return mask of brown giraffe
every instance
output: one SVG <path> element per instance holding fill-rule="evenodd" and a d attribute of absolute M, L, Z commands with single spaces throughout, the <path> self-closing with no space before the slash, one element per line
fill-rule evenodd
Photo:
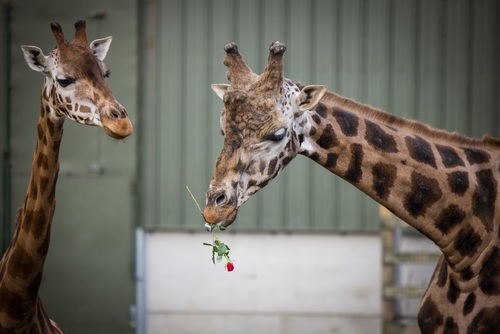
<path fill-rule="evenodd" d="M 58 157 L 63 131 L 64 119 L 68 118 L 82 124 L 100 126 L 111 138 L 122 139 L 131 134 L 133 128 L 125 108 L 117 102 L 104 80 L 110 73 L 103 62 L 111 43 L 112 37 L 95 40 L 89 44 L 86 36 L 85 21 L 77 21 L 75 25 L 76 31 L 74 41 L 70 43 L 64 37 L 59 23 L 52 23 L 51 28 L 58 46 L 46 57 L 40 48 L 33 46 L 21 46 L 25 60 L 31 69 L 44 74 L 45 78 L 41 93 L 41 106 L 37 129 L 38 139 L 33 158 L 31 175 L 23 207 L 18 212 L 16 227 L 11 244 L 0 262 L 0 333 L 62 333 L 61 329 L 48 316 L 38 295 L 43 273 L 43 269 L 49 246 L 51 224 L 55 209 L 55 191 L 59 167 Z"/>
<path fill-rule="evenodd" d="M 500 215 L 498 190 L 500 178 L 500 141 L 487 136 L 479 140 L 432 128 L 417 122 L 398 118 L 382 111 L 326 91 L 326 87 L 297 85 L 283 76 L 283 44 L 276 42 L 271 45 L 267 67 L 262 75 L 254 74 L 245 64 L 234 42 L 227 45 L 224 63 L 228 68 L 229 85 L 212 85 L 214 90 L 224 103 L 221 118 L 224 145 L 216 163 L 214 175 L 206 195 L 205 217 L 209 231 L 218 225 L 228 226 L 235 220 L 239 207 L 253 194 L 265 186 L 298 154 L 305 155 L 358 188 L 435 242 L 443 253 L 421 303 L 418 320 L 422 333 L 500 333 Z"/>

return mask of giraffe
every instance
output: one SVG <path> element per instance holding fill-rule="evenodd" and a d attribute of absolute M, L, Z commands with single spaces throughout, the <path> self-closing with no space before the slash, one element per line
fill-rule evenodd
<path fill-rule="evenodd" d="M 41 91 L 41 105 L 37 129 L 38 139 L 32 162 L 32 169 L 23 207 L 18 210 L 16 226 L 11 243 L 0 262 L 0 333 L 62 333 L 60 327 L 48 317 L 38 293 L 41 283 L 44 264 L 48 252 L 50 237 L 50 229 L 55 209 L 55 195 L 59 166 L 58 158 L 65 117 L 82 124 L 102 127 L 109 136 L 115 139 L 122 139 L 130 135 L 133 129 L 126 110 L 114 97 L 104 80 L 109 75 L 109 71 L 103 61 L 109 49 L 112 37 L 108 37 L 95 40 L 89 44 L 86 35 L 86 22 L 81 20 L 75 23 L 75 39 L 71 43 L 66 40 L 59 23 L 51 23 L 51 29 L 58 45 L 46 57 L 41 49 L 35 46 L 21 46 L 25 60 L 30 68 L 43 74 L 45 78 Z"/>
<path fill-rule="evenodd" d="M 257 75 L 247 66 L 234 43 L 226 44 L 224 64 L 228 67 L 227 78 L 231 84 L 216 84 L 211 87 L 224 103 L 220 120 L 224 141 L 206 197 L 206 206 L 203 212 L 208 231 L 220 225 L 226 227 L 236 220 L 238 208 L 255 193 L 264 187 L 299 154 L 306 156 L 359 189 L 429 238 L 439 247 L 442 253 L 420 305 L 418 321 L 422 333 L 497 333 L 500 329 L 500 219 L 498 190 L 500 178 L 500 140 L 487 136 L 475 139 L 433 128 L 415 121 L 398 118 L 383 111 L 327 91 L 327 87 L 315 85 L 303 86 L 283 77 L 283 64 L 284 44 L 275 41 L 270 47 L 268 62 L 263 74 Z"/>

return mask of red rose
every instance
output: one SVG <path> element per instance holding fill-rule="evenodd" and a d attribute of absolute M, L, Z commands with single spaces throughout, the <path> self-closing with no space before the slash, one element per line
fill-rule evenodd
<path fill-rule="evenodd" d="M 234 266 L 232 262 L 227 262 L 226 267 L 227 271 L 230 272 L 234 270 Z"/>

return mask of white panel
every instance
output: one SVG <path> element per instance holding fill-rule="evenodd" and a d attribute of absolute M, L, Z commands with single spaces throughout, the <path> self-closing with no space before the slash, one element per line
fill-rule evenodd
<path fill-rule="evenodd" d="M 231 257 L 235 263 L 235 270 L 230 273 L 225 271 L 223 262 L 214 266 L 211 261 L 211 249 L 201 243 L 211 241 L 211 234 L 175 233 L 152 233 L 147 235 L 147 262 L 146 267 L 148 328 L 150 333 L 195 333 L 202 325 L 204 333 L 280 333 L 292 328 L 298 333 L 305 324 L 317 324 L 319 332 L 330 333 L 332 328 L 345 328 L 354 321 L 358 324 L 352 333 L 373 333 L 380 323 L 381 307 L 381 247 L 379 238 L 375 236 L 353 236 L 347 237 L 328 235 L 237 234 L 219 233 L 220 239 L 231 247 Z"/>

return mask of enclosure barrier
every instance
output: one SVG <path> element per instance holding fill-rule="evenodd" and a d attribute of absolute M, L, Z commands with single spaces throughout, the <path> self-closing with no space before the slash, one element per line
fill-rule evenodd
<path fill-rule="evenodd" d="M 381 215 L 381 230 L 383 262 L 382 296 L 383 302 L 383 328 L 382 332 L 386 334 L 396 333 L 401 334 L 419 333 L 416 317 L 416 314 L 410 317 L 403 314 L 401 307 L 403 301 L 409 299 L 420 300 L 425 292 L 427 285 L 412 285 L 402 279 L 401 268 L 403 265 L 414 264 L 428 264 L 433 266 L 436 264 L 440 254 L 437 252 L 421 252 L 401 251 L 401 246 L 404 241 L 404 237 L 409 235 L 413 238 L 422 239 L 422 241 L 427 241 L 423 235 L 389 212 L 384 211 Z"/>

